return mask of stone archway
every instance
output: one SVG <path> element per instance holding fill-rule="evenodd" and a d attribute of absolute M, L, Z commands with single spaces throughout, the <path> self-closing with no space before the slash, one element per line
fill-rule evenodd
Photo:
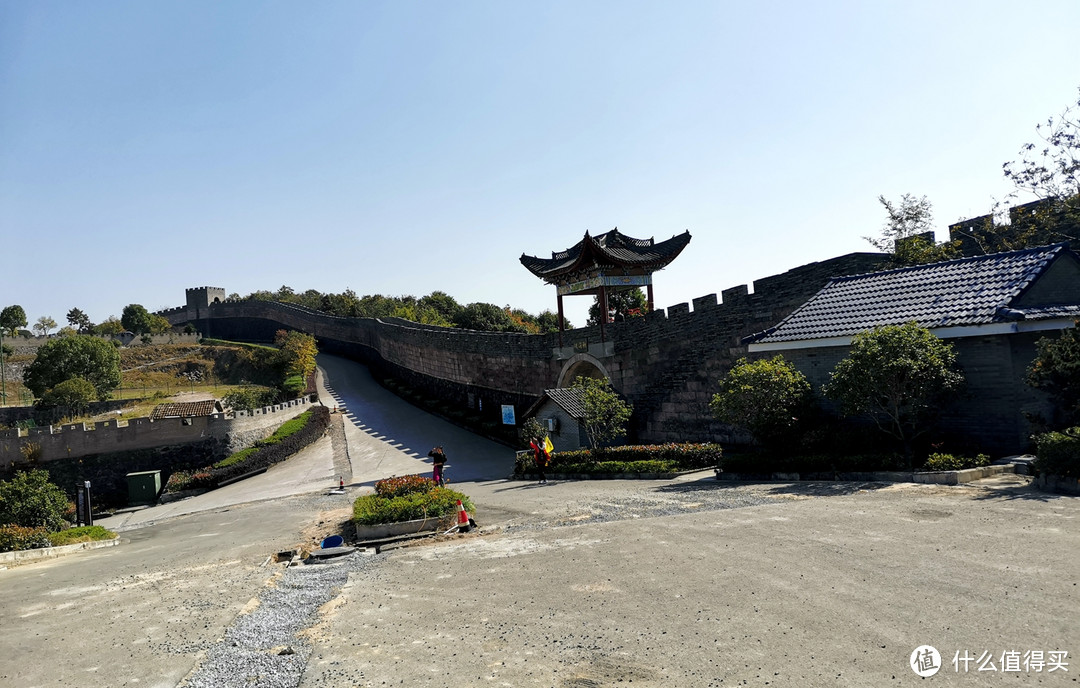
<path fill-rule="evenodd" d="M 568 386 L 578 377 L 585 377 L 610 380 L 610 376 L 601 361 L 592 355 L 585 353 L 579 353 L 567 360 L 564 364 L 558 378 L 557 387 L 562 388 Z"/>

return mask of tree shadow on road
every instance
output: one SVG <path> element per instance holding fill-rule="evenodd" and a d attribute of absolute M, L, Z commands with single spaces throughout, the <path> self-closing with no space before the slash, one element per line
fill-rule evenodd
<path fill-rule="evenodd" d="M 978 494 L 971 497 L 977 501 L 1023 501 L 1047 503 L 1063 500 L 1079 500 L 1077 496 L 1042 491 L 1032 485 L 1020 486 L 994 487 L 980 485 L 975 487 L 982 488 Z M 1075 503 L 1080 504 L 1080 500 Z"/>
<path fill-rule="evenodd" d="M 841 496 L 882 489 L 889 486 L 889 483 L 854 481 L 811 481 L 789 482 L 720 481 L 713 478 L 705 478 L 695 481 L 661 486 L 657 488 L 657 492 L 673 494 L 742 489 L 749 487 L 763 488 L 766 493 L 774 495 L 789 495 L 813 497 L 818 496 Z"/>

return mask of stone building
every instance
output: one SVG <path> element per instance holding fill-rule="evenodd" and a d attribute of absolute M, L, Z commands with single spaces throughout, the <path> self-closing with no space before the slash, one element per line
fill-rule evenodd
<path fill-rule="evenodd" d="M 525 419 L 535 417 L 547 431 L 555 451 L 568 451 L 589 447 L 589 439 L 582 422 L 585 415 L 582 389 L 577 386 L 545 390 L 542 397 L 526 411 Z"/>
<path fill-rule="evenodd" d="M 953 344 L 967 380 L 966 397 L 941 415 L 941 428 L 947 437 L 977 444 L 982 449 L 996 453 L 1014 453 L 1028 449 L 1033 417 L 1050 418 L 1052 409 L 1045 395 L 1025 383 L 1026 371 L 1036 353 L 1036 341 L 1074 326 L 1080 314 L 1080 258 L 1064 244 L 1048 246 L 832 279 L 817 293 L 778 324 L 745 340 L 751 354 L 772 355 L 780 353 L 801 371 L 816 389 L 826 382 L 835 365 L 846 356 L 854 334 L 879 326 L 904 324 L 913 321 Z"/>

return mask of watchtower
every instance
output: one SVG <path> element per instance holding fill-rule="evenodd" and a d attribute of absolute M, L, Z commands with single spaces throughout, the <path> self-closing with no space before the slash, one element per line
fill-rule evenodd
<path fill-rule="evenodd" d="M 210 305 L 222 302 L 226 299 L 226 294 L 225 289 L 217 287 L 204 287 L 190 288 L 186 289 L 186 305 L 189 312 L 194 312 L 193 316 L 189 315 L 192 319 L 199 320 L 202 316 L 201 311 L 207 309 Z"/>

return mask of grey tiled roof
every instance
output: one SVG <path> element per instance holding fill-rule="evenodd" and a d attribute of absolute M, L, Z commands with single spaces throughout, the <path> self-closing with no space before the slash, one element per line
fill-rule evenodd
<path fill-rule="evenodd" d="M 545 396 L 549 398 L 557 404 L 571 416 L 576 419 L 582 419 L 585 415 L 585 411 L 583 401 L 583 388 L 577 387 L 570 387 L 566 388 L 550 389 L 544 391 Z"/>
<path fill-rule="evenodd" d="M 587 232 L 582 240 L 569 249 L 552 254 L 550 259 L 521 255 L 520 262 L 533 274 L 550 281 L 556 280 L 561 276 L 595 265 L 618 267 L 641 267 L 654 270 L 661 269 L 677 257 L 692 238 L 688 231 L 657 244 L 653 239 L 636 239 L 620 233 L 617 228 L 594 237 Z"/>
<path fill-rule="evenodd" d="M 877 326 L 902 324 L 912 320 L 927 328 L 975 325 L 1021 320 L 1036 320 L 1080 314 L 1080 309 L 1075 305 L 1022 308 L 1011 305 L 1055 259 L 1068 251 L 1064 243 L 1013 252 L 994 254 L 874 273 L 834 278 L 814 296 L 771 330 L 748 339 L 761 343 L 781 342 L 850 336 Z"/>
<path fill-rule="evenodd" d="M 155 406 L 152 411 L 150 417 L 153 420 L 178 417 L 191 417 L 208 416 L 222 412 L 221 404 L 216 400 L 202 400 L 204 401 L 166 403 Z"/>

